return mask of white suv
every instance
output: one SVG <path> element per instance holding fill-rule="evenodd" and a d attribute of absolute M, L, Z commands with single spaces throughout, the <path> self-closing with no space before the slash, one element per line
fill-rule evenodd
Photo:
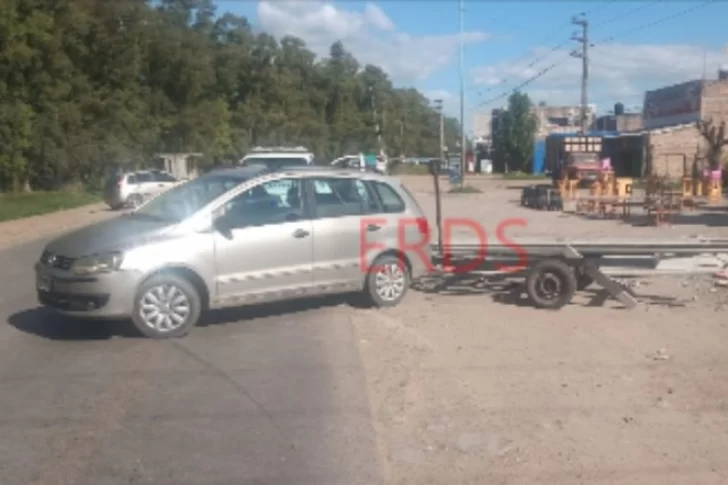
<path fill-rule="evenodd" d="M 150 198 L 159 194 L 180 183 L 180 181 L 167 172 L 156 170 L 149 170 L 124 173 L 115 175 L 109 178 L 106 183 L 104 189 L 104 200 L 108 206 L 114 210 L 127 206 L 134 208 L 137 207 Z"/>
<path fill-rule="evenodd" d="M 276 169 L 285 166 L 297 166 L 312 165 L 314 161 L 314 154 L 304 147 L 257 147 L 240 160 L 239 165 L 243 166 L 260 165 L 265 166 L 271 169 Z"/>

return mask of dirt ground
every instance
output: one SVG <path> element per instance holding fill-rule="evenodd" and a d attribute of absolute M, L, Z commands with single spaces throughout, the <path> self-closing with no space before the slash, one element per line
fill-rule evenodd
<path fill-rule="evenodd" d="M 470 286 L 451 289 L 448 295 L 412 292 L 400 307 L 378 311 L 357 310 L 352 320 L 358 332 L 382 454 L 392 484 L 616 484 L 728 484 L 728 463 L 724 460 L 728 444 L 728 361 L 724 343 L 728 335 L 725 314 L 728 290 L 716 288 L 710 278 L 682 276 L 640 281 L 637 291 L 644 301 L 636 310 L 627 310 L 611 300 L 600 306 L 588 306 L 593 295 L 587 294 L 560 311 L 535 310 L 517 302 L 497 302 L 487 290 Z M 503 217 L 523 217 L 529 223 L 519 234 L 542 236 L 672 238 L 688 235 L 728 235 L 721 213 L 696 214 L 671 226 L 657 228 L 609 220 L 586 220 L 577 216 L 523 209 L 517 203 L 521 191 L 507 188 L 515 183 L 483 179 L 467 182 L 484 190 L 482 194 L 444 195 L 443 215 L 475 218 L 490 231 Z M 405 181 L 434 220 L 434 200 L 428 178 L 409 178 Z"/>
<path fill-rule="evenodd" d="M 50 236 L 63 231 L 68 231 L 82 226 L 118 215 L 120 213 L 112 211 L 104 204 L 93 204 L 72 209 L 60 211 L 50 214 L 40 215 L 17 220 L 13 220 L 0 223 L 0 250 L 26 242 Z"/>
<path fill-rule="evenodd" d="M 708 277 L 661 277 L 636 288 L 644 303 L 630 312 L 611 300 L 600 306 L 589 306 L 591 294 L 584 294 L 559 312 L 537 310 L 508 299 L 501 301 L 491 290 L 471 285 L 450 289 L 449 294 L 430 294 L 413 291 L 400 307 L 377 311 L 352 309 L 348 312 L 358 337 L 383 462 L 391 485 L 462 484 L 677 484 L 728 484 L 728 388 L 727 325 L 728 289 L 716 288 Z M 721 211 L 685 216 L 669 227 L 645 227 L 642 221 L 586 220 L 577 216 L 524 209 L 517 202 L 521 191 L 508 187 L 525 184 L 483 179 L 467 182 L 484 190 L 482 194 L 446 194 L 443 198 L 444 216 L 473 218 L 492 232 L 504 217 L 523 217 L 529 225 L 508 234 L 572 237 L 676 237 L 692 235 L 727 235 Z M 104 207 L 94 206 L 0 224 L 0 249 L 112 216 Z M 429 177 L 409 177 L 405 181 L 434 220 L 434 199 Z"/>

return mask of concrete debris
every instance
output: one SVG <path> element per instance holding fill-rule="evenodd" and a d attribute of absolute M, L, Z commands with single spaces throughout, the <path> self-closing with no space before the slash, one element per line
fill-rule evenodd
<path fill-rule="evenodd" d="M 670 359 L 670 356 L 666 354 L 666 349 L 659 349 L 659 350 L 647 356 L 653 360 L 658 361 L 666 360 Z"/>

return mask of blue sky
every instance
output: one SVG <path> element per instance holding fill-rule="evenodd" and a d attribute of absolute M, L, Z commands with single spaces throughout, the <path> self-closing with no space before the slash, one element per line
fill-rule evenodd
<path fill-rule="evenodd" d="M 590 37 L 595 45 L 591 50 L 590 100 L 602 112 L 610 109 L 617 100 L 637 110 L 645 90 L 702 77 L 705 70 L 708 77 L 715 77 L 719 65 L 728 65 L 726 25 L 728 2 L 630 1 L 594 1 L 530 2 L 514 0 L 506 2 L 465 0 L 465 19 L 466 127 L 471 127 L 474 111 L 488 111 L 503 104 L 511 89 L 553 64 L 548 72 L 523 89 L 536 101 L 544 101 L 552 105 L 579 103 L 580 61 L 567 55 L 577 43 L 567 40 L 577 29 L 568 22 L 573 15 L 585 12 L 590 23 Z M 459 112 L 459 4 L 457 0 L 364 1 L 284 0 L 262 1 L 217 0 L 218 9 L 246 16 L 256 26 L 276 36 L 291 34 L 303 38 L 316 53 L 324 55 L 332 42 L 338 39 L 361 61 L 381 65 L 397 85 L 414 86 L 432 97 L 444 98 L 447 111 L 456 116 Z"/>

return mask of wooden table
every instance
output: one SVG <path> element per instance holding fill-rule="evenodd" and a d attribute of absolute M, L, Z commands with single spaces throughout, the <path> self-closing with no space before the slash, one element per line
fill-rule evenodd
<path fill-rule="evenodd" d="M 631 214 L 632 198 L 623 196 L 587 196 L 578 198 L 577 202 L 576 213 L 585 214 L 597 213 L 600 217 L 612 216 L 616 216 L 616 209 L 621 206 L 621 214 L 623 218 L 628 218 Z"/>

